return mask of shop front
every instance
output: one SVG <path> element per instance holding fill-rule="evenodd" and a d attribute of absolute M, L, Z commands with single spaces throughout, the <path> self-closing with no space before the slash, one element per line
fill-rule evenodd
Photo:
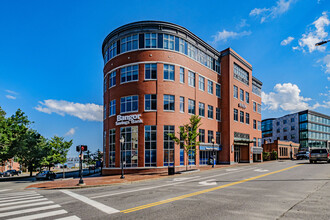
<path fill-rule="evenodd" d="M 213 164 L 213 160 L 215 157 L 215 162 L 216 164 L 219 160 L 219 151 L 223 150 L 222 149 L 222 146 L 218 144 L 214 144 L 203 143 L 205 144 L 200 144 L 199 149 L 199 164 L 202 165 L 209 165 Z"/>
<path fill-rule="evenodd" d="M 250 139 L 250 135 L 248 134 L 241 133 L 237 132 L 234 132 L 234 144 L 233 148 L 234 152 L 234 162 L 237 163 L 248 163 L 253 160 L 252 156 L 252 152 L 250 150 L 250 143 L 252 143 L 254 141 Z"/>

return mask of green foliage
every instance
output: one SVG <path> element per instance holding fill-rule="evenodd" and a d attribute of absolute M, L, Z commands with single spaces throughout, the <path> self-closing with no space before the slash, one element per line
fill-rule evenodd
<path fill-rule="evenodd" d="M 86 152 L 84 156 L 84 162 L 88 165 L 95 165 L 96 163 L 96 161 L 102 161 L 103 157 L 103 153 L 98 149 L 95 153 L 91 153 L 88 149 Z"/>
<path fill-rule="evenodd" d="M 69 150 L 72 145 L 72 140 L 68 141 L 64 141 L 63 137 L 54 136 L 53 138 L 47 141 L 47 144 L 46 149 L 47 153 L 45 157 L 43 158 L 42 165 L 45 166 L 49 167 L 49 169 L 53 166 L 58 163 L 63 164 L 65 163 L 67 158 L 67 154 Z"/>
<path fill-rule="evenodd" d="M 196 140 L 199 135 L 198 130 L 198 129 L 201 125 L 200 123 L 201 119 L 199 116 L 193 115 L 189 118 L 189 123 L 184 125 L 184 126 L 179 127 L 179 137 L 176 137 L 175 134 L 168 134 L 171 138 L 173 140 L 178 144 L 182 144 L 187 156 L 190 152 L 196 152 L 196 146 L 198 146 L 200 142 Z M 187 170 L 188 162 L 188 157 L 186 157 L 186 168 Z"/>
<path fill-rule="evenodd" d="M 263 161 L 267 161 L 270 160 L 270 153 L 268 152 L 263 152 Z"/>
<path fill-rule="evenodd" d="M 273 150 L 270 154 L 270 159 L 273 160 L 277 160 L 278 159 L 278 155 L 277 151 L 275 151 Z"/>

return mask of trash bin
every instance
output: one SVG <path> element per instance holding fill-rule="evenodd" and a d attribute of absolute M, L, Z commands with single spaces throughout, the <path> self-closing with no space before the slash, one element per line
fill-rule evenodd
<path fill-rule="evenodd" d="M 173 167 L 168 167 L 168 175 L 174 175 L 175 171 L 175 168 Z"/>

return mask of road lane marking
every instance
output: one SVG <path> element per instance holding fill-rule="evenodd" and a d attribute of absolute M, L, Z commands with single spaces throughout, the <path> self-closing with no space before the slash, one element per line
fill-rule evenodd
<path fill-rule="evenodd" d="M 37 202 L 48 200 L 45 198 L 39 198 L 41 199 L 27 200 L 23 201 L 13 202 L 2 204 L 0 204 L 0 207 L 12 205 L 22 204 L 26 203 Z"/>
<path fill-rule="evenodd" d="M 35 192 L 15 192 L 17 193 L 12 193 L 0 194 L 0 198 L 8 197 L 9 196 L 16 196 L 23 195 L 21 196 L 25 195 L 38 194 Z"/>
<path fill-rule="evenodd" d="M 9 191 L 13 189 L 11 189 L 1 189 L 0 192 Z"/>
<path fill-rule="evenodd" d="M 175 178 L 171 181 L 177 182 L 186 180 L 194 178 L 197 178 L 201 176 L 197 176 L 195 177 L 183 177 Z"/>
<path fill-rule="evenodd" d="M 41 194 L 33 193 L 35 194 L 22 195 L 12 196 L 4 197 L 0 197 L 0 201 L 10 199 L 20 198 L 25 197 L 37 196 Z"/>
<path fill-rule="evenodd" d="M 59 210 L 57 211 L 48 212 L 44 213 L 31 215 L 15 218 L 7 219 L 10 220 L 32 220 L 36 219 L 47 218 L 51 216 L 54 216 L 68 213 L 67 211 L 63 210 Z"/>
<path fill-rule="evenodd" d="M 270 170 L 257 169 L 253 171 L 260 172 L 268 172 Z"/>
<path fill-rule="evenodd" d="M 195 196 L 213 191 L 224 188 L 232 186 L 250 181 L 257 179 L 274 174 L 288 170 L 302 165 L 300 164 L 301 165 L 297 165 L 289 167 L 283 169 L 268 173 L 253 177 L 234 182 L 227 184 L 200 191 L 195 192 L 168 199 L 157 202 L 152 203 L 124 210 L 120 211 L 123 213 L 128 213 L 152 207 L 164 204 L 183 199 L 190 197 Z"/>
<path fill-rule="evenodd" d="M 80 218 L 76 216 L 69 216 L 67 217 L 66 217 L 55 219 L 56 220 L 80 220 Z"/>
<path fill-rule="evenodd" d="M 21 198 L 10 199 L 6 200 L 2 200 L 1 199 L 0 204 L 10 202 L 25 200 L 34 199 L 41 198 L 44 196 L 38 195 L 37 196 L 33 196 Z"/>
<path fill-rule="evenodd" d="M 72 192 L 67 190 L 59 190 L 62 192 L 74 198 L 92 206 L 107 214 L 111 214 L 120 212 L 120 211 L 111 207 L 105 205 L 96 201 L 90 199 L 86 197 Z"/>
<path fill-rule="evenodd" d="M 209 180 L 199 182 L 199 184 L 204 186 L 217 185 L 217 183 L 213 181 L 216 181 L 216 179 L 211 179 Z"/>
<path fill-rule="evenodd" d="M 58 208 L 62 207 L 59 205 L 49 205 L 51 206 L 46 206 L 34 208 L 20 210 L 14 211 L 9 212 L 1 213 L 0 214 L 1 217 L 5 217 L 9 216 L 22 214 L 27 213 L 46 210 Z"/>
<path fill-rule="evenodd" d="M 186 181 L 183 181 L 172 183 L 156 186 L 147 187 L 138 189 L 122 191 L 122 192 L 113 193 L 100 195 L 99 196 L 95 196 L 89 197 L 92 199 L 106 197 L 123 194 L 135 192 L 147 190 L 159 188 L 176 185 L 190 182 L 199 180 L 203 180 L 216 177 L 227 175 L 244 171 L 245 171 L 257 168 L 255 167 L 251 167 L 253 168 L 243 169 L 242 169 L 228 173 L 224 173 L 218 174 L 212 176 L 202 177 L 197 176 L 190 179 Z"/>
<path fill-rule="evenodd" d="M 51 201 L 44 201 L 46 202 L 42 202 L 32 203 L 27 204 L 12 206 L 8 207 L 0 208 L 0 212 L 3 211 L 8 211 L 14 209 L 27 208 L 25 207 L 37 206 L 51 204 L 55 202 Z"/>

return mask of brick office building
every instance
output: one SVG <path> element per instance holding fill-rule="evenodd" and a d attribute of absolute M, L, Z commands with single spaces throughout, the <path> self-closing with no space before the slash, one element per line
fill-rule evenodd
<path fill-rule="evenodd" d="M 143 21 L 128 24 L 114 30 L 103 40 L 102 51 L 105 63 L 104 68 L 104 165 L 103 174 L 109 174 L 118 172 L 121 164 L 120 154 L 122 153 L 126 172 L 134 172 L 166 168 L 174 164 L 179 169 L 185 165 L 185 158 L 189 156 L 189 165 L 194 166 L 206 165 L 214 149 L 218 163 L 225 163 L 252 162 L 261 158 L 261 82 L 252 76 L 252 66 L 230 48 L 219 52 L 185 28 L 172 23 L 155 21 Z M 193 113 L 202 117 L 199 140 L 201 143 L 195 154 L 185 155 L 184 151 L 170 139 L 167 134 L 179 132 L 179 126 L 188 123 L 189 119 Z M 124 137 L 124 142 L 121 148 L 120 137 Z M 214 137 L 215 143 L 211 144 Z"/>

